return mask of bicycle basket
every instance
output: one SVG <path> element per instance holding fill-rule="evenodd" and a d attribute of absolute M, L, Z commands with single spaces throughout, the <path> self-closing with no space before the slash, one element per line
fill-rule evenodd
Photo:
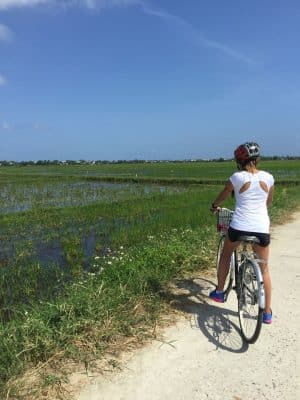
<path fill-rule="evenodd" d="M 227 231 L 232 218 L 233 213 L 234 212 L 230 210 L 225 208 L 222 208 L 218 211 L 217 216 L 217 230 L 220 232 L 226 233 Z"/>

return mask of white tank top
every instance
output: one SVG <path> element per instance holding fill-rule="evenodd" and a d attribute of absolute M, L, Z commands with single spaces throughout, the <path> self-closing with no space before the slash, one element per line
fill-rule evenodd
<path fill-rule="evenodd" d="M 261 233 L 269 233 L 270 221 L 266 204 L 270 188 L 274 185 L 274 178 L 270 173 L 263 171 L 259 171 L 253 174 L 246 171 L 240 171 L 233 174 L 230 178 L 230 180 L 234 188 L 236 203 L 235 209 L 232 220 L 230 224 L 231 227 L 238 230 Z"/>

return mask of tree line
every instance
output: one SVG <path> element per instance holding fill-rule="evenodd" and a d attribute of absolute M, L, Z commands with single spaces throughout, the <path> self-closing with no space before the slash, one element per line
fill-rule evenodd
<path fill-rule="evenodd" d="M 57 160 L 39 160 L 35 161 L 31 160 L 25 161 L 18 161 L 0 160 L 0 166 L 27 166 L 42 165 L 46 166 L 51 165 L 88 165 L 111 164 L 125 164 L 152 163 L 163 163 L 170 162 L 175 163 L 198 162 L 219 162 L 232 161 L 232 159 L 228 159 L 221 157 L 220 158 L 206 159 L 191 159 L 173 160 L 169 159 L 161 160 L 145 160 L 141 159 L 125 160 L 63 160 L 65 161 Z M 261 157 L 262 160 L 300 160 L 300 156 L 290 156 L 269 156 Z"/>

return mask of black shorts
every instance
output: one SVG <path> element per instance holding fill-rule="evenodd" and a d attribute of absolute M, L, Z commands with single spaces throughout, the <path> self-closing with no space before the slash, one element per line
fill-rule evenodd
<path fill-rule="evenodd" d="M 270 234 L 264 233 L 253 232 L 237 230 L 231 227 L 229 227 L 228 232 L 228 237 L 231 242 L 236 242 L 240 236 L 254 236 L 258 238 L 260 242 L 259 245 L 263 247 L 267 247 L 270 243 Z"/>

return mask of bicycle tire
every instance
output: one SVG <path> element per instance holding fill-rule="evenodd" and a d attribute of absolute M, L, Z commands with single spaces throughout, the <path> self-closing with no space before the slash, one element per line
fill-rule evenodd
<path fill-rule="evenodd" d="M 233 284 L 234 269 L 235 263 L 235 253 L 232 254 L 229 271 L 225 281 L 224 288 L 225 295 L 228 296 Z M 219 263 L 221 254 L 224 244 L 225 236 L 222 235 L 220 238 L 217 251 L 216 266 L 217 274 L 218 276 Z"/>
<path fill-rule="evenodd" d="M 242 265 L 239 272 L 238 305 L 238 310 L 241 333 L 244 340 L 249 343 L 254 343 L 258 338 L 262 327 L 263 311 L 259 304 L 260 288 L 260 275 L 258 271 L 258 266 L 251 260 L 247 259 Z"/>

